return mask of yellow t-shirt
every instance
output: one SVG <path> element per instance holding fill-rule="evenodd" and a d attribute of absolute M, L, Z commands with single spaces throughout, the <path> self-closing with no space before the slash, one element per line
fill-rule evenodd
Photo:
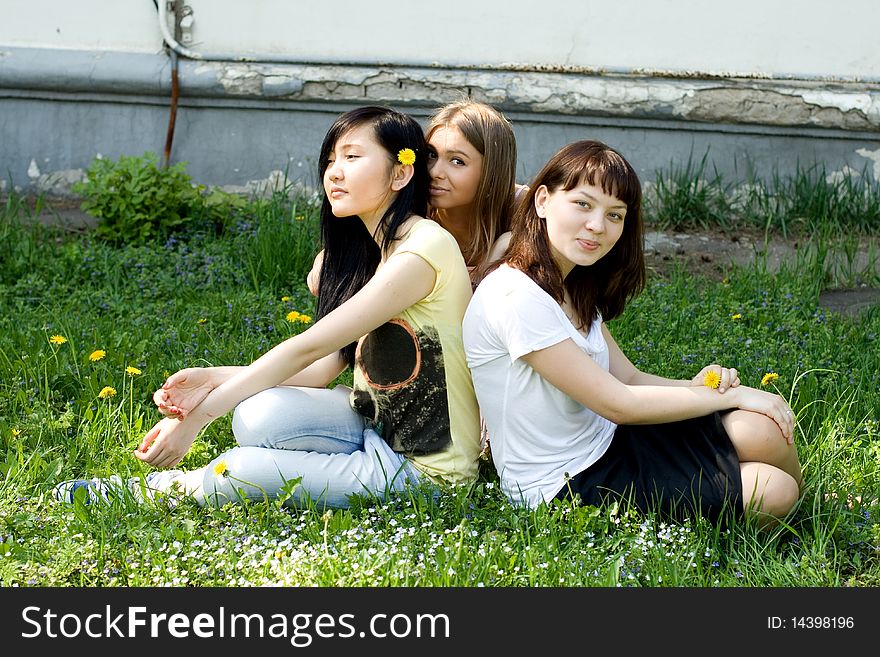
<path fill-rule="evenodd" d="M 473 480 L 477 476 L 480 445 L 479 411 L 462 343 L 462 318 L 472 294 L 468 271 L 455 239 L 435 221 L 425 219 L 415 222 L 394 253 L 411 252 L 423 258 L 436 272 L 435 285 L 429 295 L 359 341 L 356 353 L 351 400 L 352 407 L 376 424 L 376 429 L 393 450 L 405 454 L 418 469 L 437 483 L 458 484 Z"/>

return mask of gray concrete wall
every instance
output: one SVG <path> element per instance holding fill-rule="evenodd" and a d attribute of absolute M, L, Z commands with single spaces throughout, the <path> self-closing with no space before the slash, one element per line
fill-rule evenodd
<path fill-rule="evenodd" d="M 880 180 L 880 92 L 862 85 L 838 83 L 833 90 L 819 81 L 701 80 L 627 76 L 590 76 L 585 74 L 382 67 L 270 65 L 179 60 L 181 95 L 173 141 L 172 161 L 186 161 L 193 179 L 205 184 L 243 187 L 285 170 L 294 181 L 314 183 L 314 159 L 325 130 L 339 112 L 366 103 L 390 104 L 424 119 L 436 105 L 466 94 L 499 106 L 513 121 L 520 151 L 519 178 L 525 182 L 554 150 L 571 139 L 599 138 L 625 152 L 647 181 L 666 169 L 706 155 L 710 173 L 717 169 L 727 180 L 744 180 L 751 170 L 759 175 L 786 174 L 815 163 L 831 171 L 868 171 Z M 62 194 L 96 155 L 112 158 L 151 151 L 162 156 L 169 118 L 170 64 L 166 55 L 22 49 L 7 49 L 0 59 L 0 168 L 4 186 Z"/>
<path fill-rule="evenodd" d="M 280 0 L 255 0 L 247 5 L 229 0 L 188 0 L 194 16 L 193 30 L 178 36 L 181 94 L 171 155 L 200 183 L 247 190 L 287 173 L 295 182 L 314 183 L 314 158 L 325 130 L 340 112 L 367 103 L 389 104 L 423 119 L 438 105 L 466 94 L 495 105 L 513 120 L 520 148 L 519 177 L 524 183 L 559 146 L 577 138 L 599 138 L 625 152 L 647 182 L 672 167 L 706 157 L 709 175 L 717 171 L 732 182 L 756 175 L 790 175 L 799 167 L 820 166 L 828 172 L 866 172 L 880 180 L 880 57 L 874 33 L 880 11 L 874 0 L 853 0 L 829 15 L 824 0 L 744 0 L 735 6 L 691 0 L 560 2 L 552 12 L 538 13 L 533 3 L 493 0 L 477 4 L 453 0 L 434 16 L 422 4 L 366 4 L 349 0 L 311 6 Z M 64 194 L 95 156 L 163 154 L 169 117 L 171 62 L 151 0 L 0 1 L 0 188 Z"/>

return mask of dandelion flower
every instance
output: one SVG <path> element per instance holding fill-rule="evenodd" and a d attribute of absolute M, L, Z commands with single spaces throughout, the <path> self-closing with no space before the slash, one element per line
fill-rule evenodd
<path fill-rule="evenodd" d="M 286 316 L 287 321 L 292 322 L 298 321 L 299 320 L 301 315 L 299 312 L 295 311 L 290 311 Z"/>
<path fill-rule="evenodd" d="M 305 324 L 311 323 L 312 322 L 312 318 L 310 316 L 302 314 L 299 318 L 299 321 Z"/>
<path fill-rule="evenodd" d="M 67 338 L 61 335 L 53 335 L 49 338 L 49 342 L 53 344 L 60 345 L 68 342 Z"/>
<path fill-rule="evenodd" d="M 132 376 L 136 376 L 142 374 L 141 370 L 137 368 L 132 366 L 129 366 L 125 368 L 125 372 Z"/>
<path fill-rule="evenodd" d="M 281 298 L 281 302 L 286 302 L 290 301 L 291 298 L 288 296 L 282 296 Z"/>
<path fill-rule="evenodd" d="M 221 460 L 214 465 L 213 471 L 216 476 L 226 476 L 228 472 L 228 468 L 227 464 L 225 460 Z"/>
<path fill-rule="evenodd" d="M 197 321 L 197 323 L 201 325 L 206 323 L 208 319 L 204 318 L 199 318 Z"/>
<path fill-rule="evenodd" d="M 736 313 L 730 316 L 733 321 L 741 320 L 742 318 L 742 314 L 740 313 Z"/>
<path fill-rule="evenodd" d="M 412 149 L 408 148 L 403 148 L 398 153 L 397 158 L 400 163 L 404 165 L 411 165 L 415 163 L 416 159 L 415 153 Z"/>
<path fill-rule="evenodd" d="M 116 389 L 110 386 L 106 386 L 99 392 L 98 397 L 102 399 L 106 399 L 115 396 L 117 393 Z"/>
<path fill-rule="evenodd" d="M 705 386 L 709 388 L 716 389 L 720 386 L 721 378 L 714 370 L 710 370 L 705 374 L 703 382 Z"/>
<path fill-rule="evenodd" d="M 21 430 L 17 428 L 13 428 L 11 431 L 12 436 L 14 437 L 18 437 L 22 432 Z"/>
<path fill-rule="evenodd" d="M 100 361 L 106 356 L 106 351 L 99 349 L 92 352 L 89 356 L 89 360 L 93 362 Z"/>
<path fill-rule="evenodd" d="M 761 382 L 761 386 L 765 386 L 771 383 L 779 378 L 778 374 L 774 372 L 768 372 L 762 377 Z"/>

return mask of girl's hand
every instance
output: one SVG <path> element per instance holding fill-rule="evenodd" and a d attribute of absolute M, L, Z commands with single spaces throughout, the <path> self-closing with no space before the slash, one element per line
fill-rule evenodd
<path fill-rule="evenodd" d="M 740 380 L 736 368 L 726 368 L 716 364 L 712 364 L 703 368 L 691 381 L 691 385 L 696 386 L 701 386 L 705 385 L 705 375 L 711 371 L 720 377 L 720 382 L 717 388 L 717 392 L 723 393 L 730 388 L 736 387 L 740 385 Z"/>
<path fill-rule="evenodd" d="M 732 393 L 736 398 L 736 408 L 751 411 L 763 414 L 775 421 L 787 443 L 792 444 L 794 440 L 794 428 L 795 420 L 793 411 L 788 404 L 780 395 L 745 386 L 740 386 Z"/>
<path fill-rule="evenodd" d="M 154 393 L 153 400 L 159 411 L 164 415 L 182 420 L 216 387 L 216 383 L 212 380 L 209 368 L 186 368 L 175 373 L 168 378 L 161 388 Z"/>
<path fill-rule="evenodd" d="M 312 295 L 317 296 L 320 285 L 320 275 L 323 263 L 323 257 L 324 253 L 323 250 L 318 253 L 314 259 L 312 268 L 307 275 L 307 286 Z"/>
<path fill-rule="evenodd" d="M 164 418 L 155 424 L 146 434 L 134 454 L 136 458 L 156 468 L 168 468 L 178 464 L 188 452 L 201 427 L 173 418 Z"/>

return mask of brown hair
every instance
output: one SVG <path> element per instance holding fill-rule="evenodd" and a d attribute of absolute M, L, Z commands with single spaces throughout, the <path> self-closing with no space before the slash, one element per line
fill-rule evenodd
<path fill-rule="evenodd" d="M 641 213 L 641 185 L 635 170 L 623 156 L 602 142 L 585 140 L 569 144 L 555 153 L 535 177 L 528 190 L 517 204 L 513 222 L 513 232 L 507 253 L 502 261 L 524 272 L 559 303 L 563 302 L 567 290 L 579 327 L 589 329 L 591 323 L 600 313 L 604 320 L 610 320 L 622 314 L 627 302 L 641 292 L 645 284 L 645 269 L 643 249 L 643 227 Z M 627 210 L 622 233 L 618 241 L 606 255 L 592 266 L 575 266 L 564 280 L 552 256 L 545 220 L 538 216 L 535 207 L 535 193 L 543 185 L 551 192 L 573 189 L 580 184 L 596 186 L 626 204 Z"/>
<path fill-rule="evenodd" d="M 515 136 L 511 125 L 507 118 L 492 106 L 468 99 L 447 104 L 439 109 L 431 116 L 426 133 L 426 141 L 441 127 L 453 126 L 459 129 L 465 138 L 482 156 L 482 169 L 474 203 L 474 213 L 470 244 L 464 246 L 463 252 L 466 262 L 473 265 L 481 264 L 500 235 L 509 230 L 513 206 L 517 153 Z M 442 211 L 431 209 L 428 215 L 442 223 Z"/>

